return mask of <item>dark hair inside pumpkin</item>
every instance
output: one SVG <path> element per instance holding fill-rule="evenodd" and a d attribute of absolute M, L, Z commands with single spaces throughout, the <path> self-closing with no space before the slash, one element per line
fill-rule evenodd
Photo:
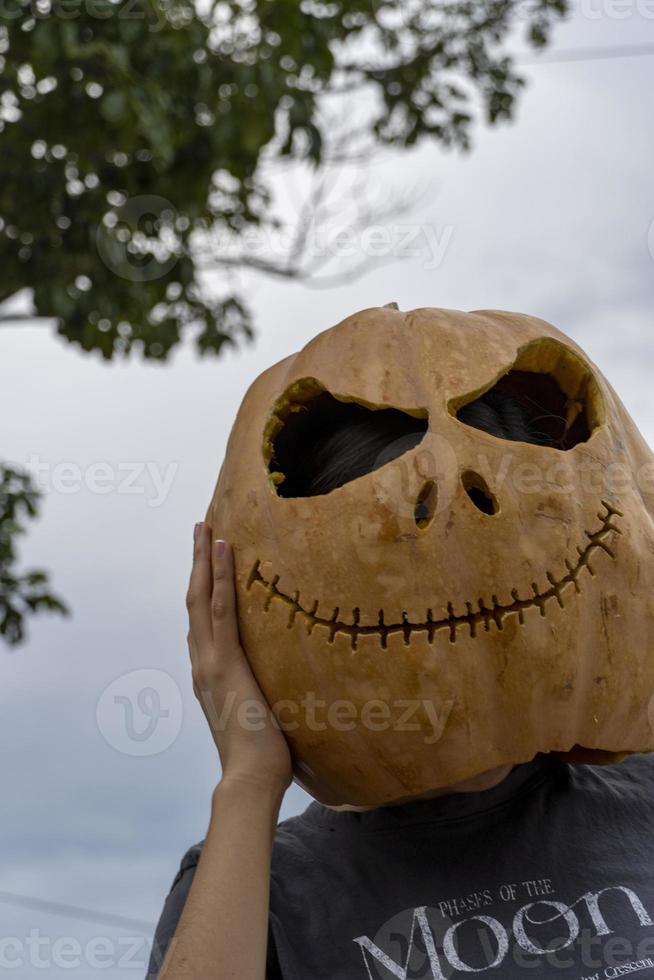
<path fill-rule="evenodd" d="M 329 435 L 304 462 L 309 495 L 328 492 L 412 448 L 422 439 L 426 426 L 415 424 L 421 421 L 399 412 L 399 418 L 387 417 L 385 411 L 368 412 L 351 424 L 345 424 Z M 554 440 L 545 432 L 538 429 L 538 422 L 532 421 L 528 410 L 513 395 L 492 391 L 458 411 L 458 418 L 471 426 L 500 438 L 551 446 L 555 445 Z M 392 449 L 392 455 L 384 455 Z"/>
<path fill-rule="evenodd" d="M 393 408 L 373 410 L 354 402 L 337 401 L 326 391 L 307 403 L 308 411 L 293 414 L 276 439 L 270 468 L 284 474 L 284 480 L 276 487 L 281 496 L 312 496 L 326 493 L 374 470 L 416 446 L 427 430 L 428 420 Z M 543 376 L 531 374 L 531 387 L 520 377 L 514 389 L 498 384 L 475 400 L 460 408 L 456 414 L 459 421 L 499 438 L 520 441 L 562 449 L 560 435 L 565 424 L 556 394 L 558 387 L 545 391 L 532 383 Z M 527 372 L 511 372 L 517 375 Z"/>

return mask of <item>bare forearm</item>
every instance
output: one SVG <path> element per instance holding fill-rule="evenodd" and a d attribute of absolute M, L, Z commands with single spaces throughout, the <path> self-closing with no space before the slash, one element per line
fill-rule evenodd
<path fill-rule="evenodd" d="M 270 873 L 272 847 L 283 791 L 271 786 L 244 781 L 224 779 L 213 793 L 210 823 L 192 886 L 160 975 L 161 980 L 246 980 L 265 980 L 268 924 Z"/>

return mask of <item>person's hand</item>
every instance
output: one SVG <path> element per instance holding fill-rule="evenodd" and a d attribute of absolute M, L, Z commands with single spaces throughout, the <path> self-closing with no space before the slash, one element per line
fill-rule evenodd
<path fill-rule="evenodd" d="M 201 522 L 196 526 L 193 562 L 186 602 L 189 618 L 188 644 L 191 660 L 194 692 L 204 711 L 220 756 L 224 780 L 259 783 L 284 791 L 292 780 L 292 765 L 289 747 L 253 674 L 239 639 L 235 598 L 233 552 L 229 542 L 224 542 L 224 552 L 220 557 L 208 524 Z"/>

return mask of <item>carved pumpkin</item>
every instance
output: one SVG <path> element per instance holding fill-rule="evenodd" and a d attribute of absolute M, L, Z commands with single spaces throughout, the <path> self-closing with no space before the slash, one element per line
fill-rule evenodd
<path fill-rule="evenodd" d="M 654 457 L 610 384 L 573 340 L 542 319 L 510 312 L 373 308 L 358 313 L 314 337 L 301 351 L 274 364 L 251 384 L 237 413 L 207 517 L 214 535 L 228 538 L 234 549 L 240 636 L 254 673 L 292 748 L 297 783 L 327 804 L 379 805 L 450 785 L 496 767 L 531 760 L 537 752 L 554 752 L 571 761 L 619 762 L 630 752 L 654 751 Z M 306 450 L 348 412 L 392 410 L 413 416 L 424 433 L 416 445 L 329 492 L 305 496 L 298 475 Z M 465 408 L 494 387 L 535 393 L 561 423 L 559 448 L 500 438 L 465 423 Z"/>

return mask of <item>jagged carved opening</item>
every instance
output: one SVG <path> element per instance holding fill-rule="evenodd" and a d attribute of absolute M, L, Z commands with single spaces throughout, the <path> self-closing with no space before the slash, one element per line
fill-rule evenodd
<path fill-rule="evenodd" d="M 519 626 L 525 626 L 525 615 L 529 610 L 538 609 L 542 618 L 546 616 L 549 601 L 556 602 L 561 609 L 565 609 L 571 596 L 581 593 L 580 579 L 583 573 L 595 577 L 595 557 L 604 552 L 614 561 L 617 556 L 606 540 L 623 533 L 616 521 L 625 514 L 602 499 L 605 513 L 598 512 L 600 526 L 593 531 L 585 530 L 585 536 L 588 540 L 584 547 L 576 544 L 576 560 L 564 559 L 567 571 L 559 577 L 546 568 L 545 575 L 550 584 L 544 591 L 535 581 L 531 585 L 531 593 L 520 595 L 517 586 L 511 589 L 512 601 L 501 605 L 496 594 L 466 601 L 466 612 L 455 612 L 452 601 L 447 601 L 448 617 L 434 617 L 431 608 L 426 608 L 424 620 L 411 623 L 404 611 L 400 622 L 393 622 L 383 608 L 379 609 L 377 622 L 361 622 L 361 607 L 334 608 L 330 616 L 319 614 L 320 598 L 301 595 L 299 589 L 288 595 L 278 588 L 279 573 L 266 578 L 260 558 L 255 561 L 247 581 L 246 590 L 255 589 L 265 591 L 263 610 L 268 613 L 273 602 L 283 604 L 288 610 L 287 628 L 291 630 L 297 622 L 302 623 L 309 636 L 317 625 L 329 629 L 327 643 L 333 643 L 337 632 L 349 636 L 353 650 L 357 649 L 357 638 L 362 635 L 378 635 L 382 648 L 387 649 L 387 638 L 394 633 L 402 633 L 405 646 L 410 644 L 414 633 L 426 633 L 429 645 L 438 634 L 444 634 L 455 644 L 460 629 L 472 638 L 496 628 L 502 632 L 506 616 L 517 616 Z"/>
<path fill-rule="evenodd" d="M 427 409 L 402 409 L 375 405 L 348 395 L 332 395 L 316 378 L 304 378 L 291 384 L 274 405 L 264 432 L 263 454 L 272 483 L 278 495 L 286 497 L 307 497 L 324 493 L 373 471 L 413 448 L 421 441 L 428 427 Z"/>
<path fill-rule="evenodd" d="M 588 365 L 576 354 L 553 338 L 541 338 L 526 345 L 519 353 L 514 364 L 501 375 L 490 388 L 453 399 L 448 408 L 461 422 L 508 439 L 524 441 L 562 450 L 569 450 L 588 440 L 593 432 L 605 419 L 604 406 L 599 387 Z"/>

